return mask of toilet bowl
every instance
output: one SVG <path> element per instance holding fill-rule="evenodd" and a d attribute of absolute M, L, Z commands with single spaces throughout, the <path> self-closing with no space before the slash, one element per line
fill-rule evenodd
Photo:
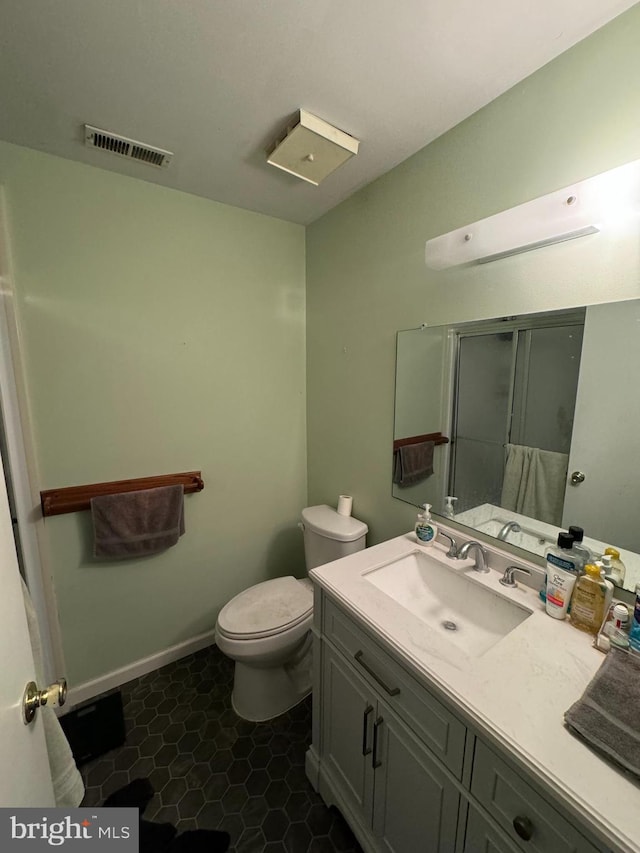
<path fill-rule="evenodd" d="M 311 691 L 311 653 L 310 630 L 312 621 L 313 590 L 309 579 L 298 580 L 290 576 L 267 581 L 251 587 L 233 598 L 220 612 L 216 627 L 216 644 L 223 653 L 235 661 L 234 685 L 232 695 L 232 705 L 238 716 L 251 721 L 262 721 L 273 718 L 297 704 Z"/>
<path fill-rule="evenodd" d="M 232 705 L 239 717 L 252 721 L 265 721 L 281 714 L 297 704 L 311 692 L 312 643 L 310 630 L 313 618 L 313 586 L 310 580 L 287 576 L 259 583 L 239 593 L 222 608 L 218 617 L 215 633 L 217 647 L 235 663 Z M 364 548 L 367 526 L 356 519 L 339 515 L 330 507 L 324 505 L 303 509 L 301 526 L 304 536 L 307 570 Z"/>

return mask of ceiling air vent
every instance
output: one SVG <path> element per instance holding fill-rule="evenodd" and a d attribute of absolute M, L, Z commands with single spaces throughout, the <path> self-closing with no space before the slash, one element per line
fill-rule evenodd
<path fill-rule="evenodd" d="M 143 162 L 153 166 L 166 168 L 170 163 L 174 153 L 85 124 L 85 144 L 89 147 L 104 150 L 126 158 Z"/>

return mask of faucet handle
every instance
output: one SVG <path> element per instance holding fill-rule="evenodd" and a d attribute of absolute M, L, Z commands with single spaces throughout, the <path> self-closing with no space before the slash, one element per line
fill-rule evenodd
<path fill-rule="evenodd" d="M 439 529 L 438 536 L 445 538 L 449 541 L 449 548 L 446 554 L 446 556 L 452 559 L 456 559 L 458 555 L 458 548 L 457 543 L 453 536 L 452 536 L 440 530 Z"/>
<path fill-rule="evenodd" d="M 531 575 L 531 570 L 522 567 L 511 565 L 506 568 L 503 576 L 500 580 L 500 583 L 505 586 L 511 588 L 517 588 L 517 584 L 514 578 L 514 572 L 520 572 L 524 574 Z"/>

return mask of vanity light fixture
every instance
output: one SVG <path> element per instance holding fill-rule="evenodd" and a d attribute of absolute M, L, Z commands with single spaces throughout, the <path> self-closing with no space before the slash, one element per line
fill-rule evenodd
<path fill-rule="evenodd" d="M 470 263 L 485 263 L 598 232 L 632 213 L 637 216 L 640 211 L 640 160 L 625 165 L 551 193 L 427 241 L 425 247 L 425 262 L 428 268 L 439 270 Z"/>
<path fill-rule="evenodd" d="M 294 123 L 288 126 L 281 137 L 276 141 L 268 153 L 267 162 L 276 167 L 316 186 L 343 163 L 358 153 L 359 144 L 358 140 L 305 110 L 301 109 Z"/>

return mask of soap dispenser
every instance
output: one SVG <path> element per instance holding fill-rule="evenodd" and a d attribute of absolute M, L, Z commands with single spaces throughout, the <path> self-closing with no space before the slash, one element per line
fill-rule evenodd
<path fill-rule="evenodd" d="M 444 516 L 448 518 L 454 518 L 454 510 L 453 503 L 459 499 L 454 496 L 446 496 L 445 501 Z"/>
<path fill-rule="evenodd" d="M 422 511 L 418 514 L 415 529 L 415 534 L 419 543 L 425 545 L 431 545 L 435 541 L 437 534 L 437 527 L 432 520 L 430 515 L 431 505 L 425 502 Z"/>

